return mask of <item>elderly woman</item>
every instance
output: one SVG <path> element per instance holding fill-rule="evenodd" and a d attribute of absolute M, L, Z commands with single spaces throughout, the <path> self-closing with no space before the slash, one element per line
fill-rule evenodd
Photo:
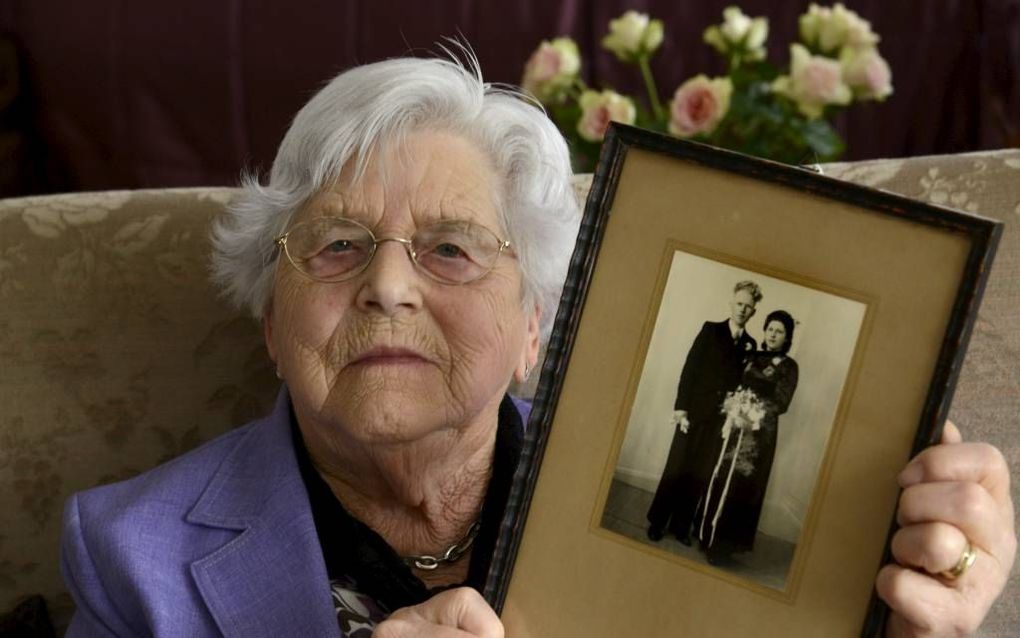
<path fill-rule="evenodd" d="M 284 384 L 272 413 L 132 480 L 78 494 L 67 505 L 61 565 L 78 607 L 69 636 L 434 636 L 501 636 L 501 622 L 475 590 L 483 584 L 518 454 L 527 407 L 505 395 L 511 380 L 528 377 L 553 314 L 578 222 L 565 143 L 542 112 L 513 92 L 484 85 L 477 71 L 446 61 L 401 59 L 360 67 L 339 75 L 300 111 L 280 147 L 267 186 L 250 180 L 215 234 L 216 278 L 263 322 L 266 345 Z M 894 553 L 900 564 L 881 573 L 878 588 L 897 612 L 891 629 L 904 634 L 974 627 L 1002 587 L 1014 554 L 1007 475 L 1000 456 L 988 447 L 963 445 L 950 427 L 947 442 L 908 465 Z M 971 571 L 952 581 L 937 575 L 955 565 L 967 538 L 973 542 L 979 557 Z"/>

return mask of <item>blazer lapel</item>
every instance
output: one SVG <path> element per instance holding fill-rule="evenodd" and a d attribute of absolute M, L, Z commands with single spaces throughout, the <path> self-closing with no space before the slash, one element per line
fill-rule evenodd
<path fill-rule="evenodd" d="M 240 637 L 295 635 L 339 637 L 340 633 L 331 598 L 328 579 L 306 491 L 300 475 L 291 439 L 289 397 L 282 389 L 275 408 L 269 417 L 253 426 L 225 460 L 186 520 L 198 525 L 237 530 L 242 533 L 225 545 L 191 565 L 191 572 L 207 607 L 225 636 Z"/>

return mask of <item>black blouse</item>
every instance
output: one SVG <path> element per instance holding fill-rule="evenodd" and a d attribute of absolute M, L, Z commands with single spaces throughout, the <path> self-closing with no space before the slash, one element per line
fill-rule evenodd
<path fill-rule="evenodd" d="M 291 418 L 292 435 L 302 478 L 307 490 L 319 541 L 330 580 L 353 581 L 358 592 L 368 596 L 387 612 L 423 602 L 446 587 L 428 589 L 402 559 L 377 533 L 347 512 L 314 467 L 292 413 Z M 523 425 L 521 416 L 510 397 L 505 395 L 500 405 L 492 472 L 482 509 L 480 530 L 474 542 L 466 582 L 455 586 L 466 585 L 481 590 L 484 585 L 515 470 L 519 461 L 523 440 Z"/>

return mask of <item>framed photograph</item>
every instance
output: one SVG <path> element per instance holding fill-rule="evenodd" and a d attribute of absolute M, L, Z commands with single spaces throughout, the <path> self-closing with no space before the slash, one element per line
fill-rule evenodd
<path fill-rule="evenodd" d="M 1002 224 L 832 179 L 807 169 L 785 166 L 614 124 L 604 143 L 528 426 L 525 450 L 486 591 L 513 638 L 636 635 L 856 636 L 876 634 L 886 611 L 873 595 L 873 579 L 887 555 L 898 494 L 896 476 L 910 457 L 939 438 Z"/>

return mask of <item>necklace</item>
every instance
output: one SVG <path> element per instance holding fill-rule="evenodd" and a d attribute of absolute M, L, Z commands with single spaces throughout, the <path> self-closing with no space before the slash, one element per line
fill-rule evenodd
<path fill-rule="evenodd" d="M 455 563 L 470 548 L 481 527 L 481 522 L 479 518 L 473 523 L 464 536 L 449 547 L 440 556 L 422 555 L 403 556 L 402 558 L 407 565 L 421 570 L 432 571 L 444 563 Z"/>

